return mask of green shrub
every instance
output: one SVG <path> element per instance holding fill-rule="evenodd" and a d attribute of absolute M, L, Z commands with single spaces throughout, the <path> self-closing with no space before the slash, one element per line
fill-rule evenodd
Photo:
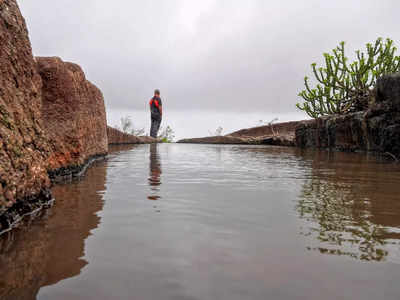
<path fill-rule="evenodd" d="M 173 129 L 168 125 L 164 130 L 161 126 L 160 130 L 161 132 L 158 137 L 159 138 L 160 138 L 163 143 L 171 143 L 173 142 L 175 137 L 175 133 Z"/>
<path fill-rule="evenodd" d="M 397 49 L 390 38 L 385 40 L 378 38 L 374 45 L 369 43 L 366 46 L 366 53 L 359 51 L 355 52 L 357 59 L 350 64 L 345 54 L 344 41 L 330 53 L 324 53 L 325 66 L 317 68 L 316 62 L 311 65 L 316 82 L 315 86 L 311 88 L 308 76 L 304 78 L 305 89 L 298 94 L 303 98 L 304 102 L 296 105 L 299 109 L 304 111 L 311 117 L 316 118 L 324 115 L 339 114 L 345 114 L 351 112 L 363 110 L 367 107 L 371 92 L 376 83 L 377 78 L 385 74 L 394 73 L 400 71 L 400 56 L 395 55 Z"/>

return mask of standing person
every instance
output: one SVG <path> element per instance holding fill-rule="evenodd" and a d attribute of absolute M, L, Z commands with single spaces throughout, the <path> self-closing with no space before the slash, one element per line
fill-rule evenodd
<path fill-rule="evenodd" d="M 162 102 L 160 96 L 160 92 L 157 88 L 154 92 L 154 96 L 153 97 L 150 101 L 151 121 L 150 137 L 156 138 L 159 130 L 162 118 Z"/>

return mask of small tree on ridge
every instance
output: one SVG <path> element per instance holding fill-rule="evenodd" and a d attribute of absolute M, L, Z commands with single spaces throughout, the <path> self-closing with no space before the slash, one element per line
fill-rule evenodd
<path fill-rule="evenodd" d="M 296 105 L 299 109 L 304 111 L 311 117 L 316 118 L 324 115 L 337 114 L 344 114 L 365 109 L 368 105 L 370 94 L 378 78 L 385 74 L 394 73 L 400 71 L 400 56 L 395 55 L 398 48 L 394 47 L 393 40 L 378 38 L 373 46 L 370 42 L 366 46 L 366 53 L 359 51 L 355 52 L 357 60 L 349 64 L 344 48 L 345 42 L 341 42 L 339 46 L 332 50 L 332 53 L 324 53 L 325 66 L 317 68 L 316 62 L 311 65 L 313 73 L 317 83 L 315 86 L 311 87 L 308 76 L 304 78 L 305 89 L 298 94 L 305 101 Z"/>

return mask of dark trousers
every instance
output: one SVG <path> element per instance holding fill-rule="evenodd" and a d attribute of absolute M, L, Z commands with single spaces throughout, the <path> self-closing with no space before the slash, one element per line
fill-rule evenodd
<path fill-rule="evenodd" d="M 157 137 L 161 122 L 161 118 L 153 118 L 152 116 L 151 121 L 151 123 L 150 136 L 154 138 L 158 138 Z"/>

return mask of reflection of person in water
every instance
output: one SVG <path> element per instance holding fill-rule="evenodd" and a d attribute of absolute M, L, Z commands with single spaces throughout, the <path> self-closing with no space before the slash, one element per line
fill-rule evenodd
<path fill-rule="evenodd" d="M 153 194 L 148 197 L 149 200 L 156 200 L 160 199 L 160 196 L 158 195 L 159 189 L 160 184 L 161 186 L 161 165 L 160 158 L 158 152 L 158 145 L 156 144 L 151 144 L 150 147 L 150 177 L 148 178 L 149 184 L 151 188 L 152 193 Z"/>

